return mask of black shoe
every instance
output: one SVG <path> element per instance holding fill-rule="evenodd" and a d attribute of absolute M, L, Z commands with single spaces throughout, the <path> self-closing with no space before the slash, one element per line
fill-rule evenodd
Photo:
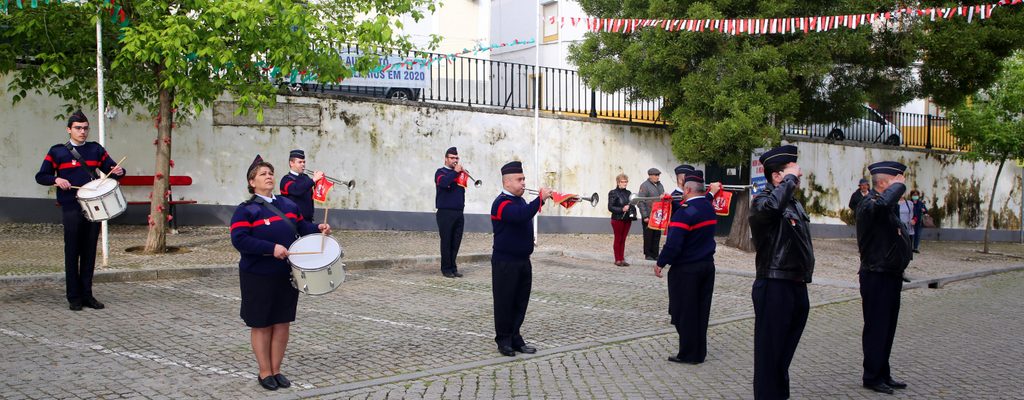
<path fill-rule="evenodd" d="M 515 352 L 513 348 L 509 346 L 499 346 L 498 349 L 499 353 L 500 353 L 504 356 L 513 357 L 515 356 Z"/>
<path fill-rule="evenodd" d="M 274 391 L 278 389 L 279 387 L 274 375 L 271 375 L 264 378 L 257 378 L 259 383 L 264 389 Z"/>
<path fill-rule="evenodd" d="M 913 253 L 920 253 L 920 251 L 916 249 L 912 250 Z"/>
<path fill-rule="evenodd" d="M 273 377 L 276 382 L 278 388 L 289 388 L 291 385 L 290 381 L 282 374 L 277 374 L 273 376 Z"/>
<path fill-rule="evenodd" d="M 907 384 L 904 382 L 897 381 L 891 378 L 888 378 L 885 383 L 888 386 L 894 389 L 903 389 L 907 387 Z"/>
<path fill-rule="evenodd" d="M 463 274 L 459 272 L 455 272 L 453 273 L 454 277 L 458 277 L 459 278 L 463 277 Z"/>
<path fill-rule="evenodd" d="M 657 259 L 656 257 L 646 256 L 645 259 L 651 261 L 656 261 Z"/>
<path fill-rule="evenodd" d="M 875 384 L 864 384 L 863 386 L 875 392 L 889 394 L 893 394 L 894 392 L 893 388 L 889 386 L 884 383 L 879 383 Z"/>
<path fill-rule="evenodd" d="M 672 357 L 668 357 L 667 361 L 684 364 L 695 365 L 700 364 L 700 362 L 696 362 L 686 361 L 682 360 L 675 356 L 670 356 Z"/>
<path fill-rule="evenodd" d="M 83 307 L 82 303 L 80 302 L 70 302 L 69 305 L 69 309 L 73 311 L 81 311 Z"/>
<path fill-rule="evenodd" d="M 911 282 L 911 279 L 905 275 L 903 276 L 902 277 L 902 281 L 905 282 Z"/>
<path fill-rule="evenodd" d="M 524 344 L 524 345 L 517 347 L 513 347 L 513 350 L 520 353 L 529 354 L 533 354 L 537 352 L 537 350 L 535 347 Z"/>
<path fill-rule="evenodd" d="M 455 274 L 450 273 L 446 272 L 444 272 L 443 275 L 444 277 L 449 278 L 454 278 L 456 277 Z"/>
<path fill-rule="evenodd" d="M 83 305 L 97 310 L 105 308 L 104 304 L 100 302 L 94 298 L 90 297 Z"/>

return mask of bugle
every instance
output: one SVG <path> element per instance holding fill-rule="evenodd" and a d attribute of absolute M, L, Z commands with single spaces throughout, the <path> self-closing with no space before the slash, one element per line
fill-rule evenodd
<path fill-rule="evenodd" d="M 331 182 L 335 184 L 342 185 L 346 186 L 349 190 L 353 189 L 355 185 L 355 181 L 353 180 L 344 181 L 328 176 L 324 173 L 324 178 Z M 304 173 L 312 177 L 315 173 L 312 171 L 304 168 Z"/>
<path fill-rule="evenodd" d="M 474 187 L 478 188 L 482 186 L 482 181 L 474 178 L 464 167 L 462 173 L 465 173 L 468 179 L 472 181 L 473 181 Z M 458 164 L 457 160 L 453 166 L 453 167 Z"/>
<path fill-rule="evenodd" d="M 596 192 L 586 197 L 578 195 L 574 195 L 572 198 L 572 201 L 579 202 L 586 201 L 590 203 L 592 207 L 596 207 L 599 202 L 599 196 Z M 539 194 L 539 190 L 526 188 L 525 191 L 535 194 Z"/>
<path fill-rule="evenodd" d="M 657 196 L 641 197 L 634 193 L 629 195 L 629 204 L 634 205 L 641 201 L 657 201 L 662 200 L 663 196 Z M 683 200 L 683 195 L 673 195 L 670 200 L 677 201 Z"/>

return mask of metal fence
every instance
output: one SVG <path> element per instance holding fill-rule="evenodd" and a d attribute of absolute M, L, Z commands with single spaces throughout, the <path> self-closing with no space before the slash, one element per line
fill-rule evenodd
<path fill-rule="evenodd" d="M 947 118 L 939 116 L 901 112 L 880 113 L 865 106 L 862 114 L 846 122 L 822 124 L 787 124 L 779 127 L 783 135 L 794 136 L 818 137 L 836 141 L 871 143 L 902 147 L 960 151 L 965 150 L 957 144 L 950 132 L 950 123 Z"/>

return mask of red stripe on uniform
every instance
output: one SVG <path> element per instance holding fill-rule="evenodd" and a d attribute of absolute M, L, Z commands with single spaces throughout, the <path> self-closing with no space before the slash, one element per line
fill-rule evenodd
<path fill-rule="evenodd" d="M 106 151 L 101 158 L 100 161 L 101 162 L 102 162 L 109 158 L 109 155 Z"/>
<path fill-rule="evenodd" d="M 436 180 L 436 181 L 435 185 L 439 185 L 440 183 L 441 178 L 442 180 L 443 175 L 437 175 Z"/>
<path fill-rule="evenodd" d="M 288 191 L 288 187 L 295 181 L 290 181 L 286 183 L 282 189 L 281 192 L 283 195 L 289 195 Z"/>
<path fill-rule="evenodd" d="M 53 168 L 57 168 L 57 164 L 55 163 L 53 159 L 50 155 L 46 155 L 44 159 L 44 161 L 49 161 L 51 164 Z"/>
<path fill-rule="evenodd" d="M 695 230 L 706 226 L 718 224 L 716 220 L 708 220 L 692 225 L 692 226 L 684 223 L 678 222 L 672 222 L 668 225 L 671 227 L 675 227 L 689 231 Z"/>
<path fill-rule="evenodd" d="M 707 220 L 693 225 L 691 229 L 694 230 L 704 227 L 708 226 L 715 225 L 717 224 L 717 220 Z"/>
<path fill-rule="evenodd" d="M 298 220 L 300 220 L 303 218 L 293 213 L 286 213 L 285 215 L 286 217 Z"/>
<path fill-rule="evenodd" d="M 501 220 L 501 216 L 503 211 L 503 208 L 512 202 L 511 200 L 504 200 L 499 206 L 497 210 L 496 216 L 492 214 L 491 219 L 494 220 Z"/>
<path fill-rule="evenodd" d="M 77 168 L 82 165 L 77 163 L 73 164 L 69 162 L 67 163 L 61 163 L 57 168 L 62 169 Z M 96 167 L 100 166 L 100 162 L 89 160 L 85 160 L 85 164 L 89 166 Z"/>
<path fill-rule="evenodd" d="M 240 221 L 240 222 L 233 223 L 230 228 L 232 231 L 237 228 L 241 228 L 244 227 L 251 228 L 252 226 L 253 225 L 248 222 L 244 221 Z"/>

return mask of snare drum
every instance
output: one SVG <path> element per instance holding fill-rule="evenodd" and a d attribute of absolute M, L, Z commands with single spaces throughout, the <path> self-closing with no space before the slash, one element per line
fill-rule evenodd
<path fill-rule="evenodd" d="M 77 199 L 83 211 L 85 217 L 92 222 L 99 222 L 111 219 L 117 217 L 125 211 L 127 207 L 127 203 L 120 189 L 118 180 L 112 179 L 97 179 L 84 184 L 77 192 Z"/>
<path fill-rule="evenodd" d="M 332 237 L 317 233 L 303 236 L 296 240 L 288 249 L 289 253 L 288 261 L 291 266 L 291 281 L 293 286 L 301 292 L 310 295 L 320 295 L 332 292 L 344 282 L 345 277 L 344 264 L 338 261 L 343 257 L 343 251 L 340 244 Z"/>

